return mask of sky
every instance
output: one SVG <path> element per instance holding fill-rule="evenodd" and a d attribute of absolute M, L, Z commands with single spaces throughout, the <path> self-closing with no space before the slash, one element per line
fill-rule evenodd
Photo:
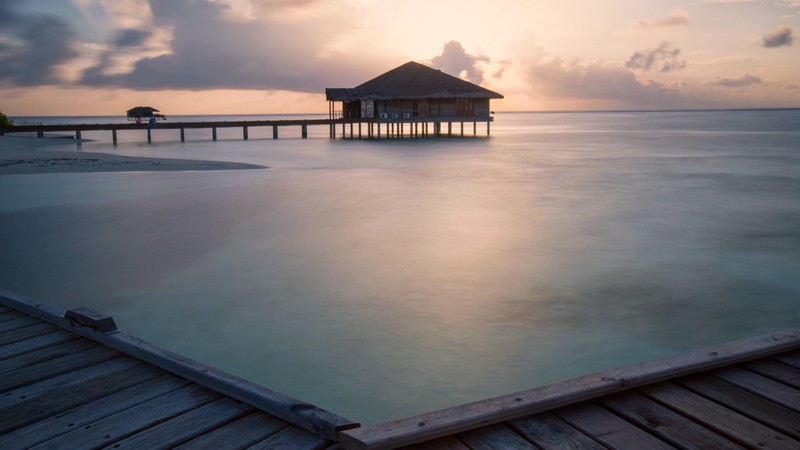
<path fill-rule="evenodd" d="M 420 62 L 503 94 L 506 99 L 493 101 L 492 108 L 501 111 L 674 109 L 800 107 L 800 0 L 583 0 L 148 0 L 0 0 L 0 110 L 10 117 L 38 115 L 117 115 L 136 105 L 152 105 L 167 114 L 239 114 L 326 113 L 325 87 L 353 87 L 409 61 Z"/>

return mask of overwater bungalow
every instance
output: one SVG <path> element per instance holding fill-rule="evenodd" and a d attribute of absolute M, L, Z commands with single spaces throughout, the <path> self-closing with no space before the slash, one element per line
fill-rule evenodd
<path fill-rule="evenodd" d="M 488 123 L 493 120 L 489 100 L 504 98 L 501 94 L 416 62 L 411 61 L 353 88 L 326 88 L 326 97 L 329 104 L 329 119 L 362 120 L 366 122 L 389 123 L 434 123 L 436 130 L 440 130 L 440 124 L 445 122 L 449 124 L 456 122 L 468 122 L 486 122 L 488 132 Z"/>
<path fill-rule="evenodd" d="M 148 121 L 155 120 L 166 120 L 167 117 L 159 112 L 159 110 L 149 106 L 137 106 L 127 111 L 127 117 L 129 121 L 134 121 L 140 122 L 144 119 L 147 119 Z"/>

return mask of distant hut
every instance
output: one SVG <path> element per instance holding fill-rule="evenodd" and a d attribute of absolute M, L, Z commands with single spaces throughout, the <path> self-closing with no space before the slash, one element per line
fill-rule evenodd
<path fill-rule="evenodd" d="M 500 94 L 426 66 L 412 61 L 383 74 L 354 88 L 326 88 L 326 97 L 329 103 L 329 115 L 331 119 L 343 118 L 348 119 L 366 118 L 410 120 L 490 122 L 490 99 L 500 99 L 505 98 Z M 341 109 L 337 109 L 337 102 L 341 102 Z"/>
<path fill-rule="evenodd" d="M 127 111 L 127 117 L 129 121 L 137 121 L 137 123 L 141 123 L 143 119 L 147 119 L 150 122 L 154 122 L 157 120 L 166 120 L 166 116 L 159 113 L 159 110 L 148 106 L 137 106 Z"/>

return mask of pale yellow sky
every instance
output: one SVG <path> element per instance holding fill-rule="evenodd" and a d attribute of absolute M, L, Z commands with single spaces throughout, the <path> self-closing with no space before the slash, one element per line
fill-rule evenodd
<path fill-rule="evenodd" d="M 569 0 L 403 0 L 132 0 L 25 0 L 0 3 L 0 87 L 0 110 L 9 115 L 114 115 L 136 105 L 152 105 L 169 114 L 325 113 L 324 87 L 352 87 L 412 59 L 503 93 L 506 98 L 493 104 L 495 110 L 632 109 L 800 107 L 800 45 L 796 41 L 800 28 L 800 0 L 585 1 Z"/>

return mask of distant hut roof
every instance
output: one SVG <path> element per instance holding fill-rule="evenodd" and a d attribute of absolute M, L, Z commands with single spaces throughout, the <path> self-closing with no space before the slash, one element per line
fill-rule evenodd
<path fill-rule="evenodd" d="M 137 106 L 127 111 L 127 117 L 151 117 L 158 116 L 158 114 L 159 110 L 148 106 Z"/>
<path fill-rule="evenodd" d="M 402 99 L 447 98 L 473 98 L 500 99 L 504 97 L 500 94 L 456 77 L 418 63 L 411 61 L 362 84 L 354 88 L 326 88 L 326 97 L 330 101 L 377 100 Z"/>

